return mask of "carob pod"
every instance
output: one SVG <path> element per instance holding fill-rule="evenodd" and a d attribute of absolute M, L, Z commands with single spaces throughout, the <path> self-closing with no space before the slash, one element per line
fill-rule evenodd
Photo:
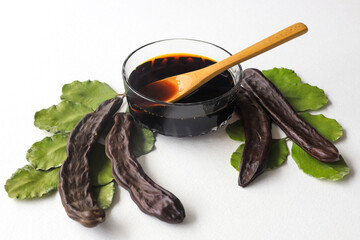
<path fill-rule="evenodd" d="M 251 91 L 265 110 L 269 113 L 272 119 L 286 134 L 292 141 L 298 145 L 310 155 L 315 158 L 323 162 L 335 162 L 339 160 L 339 153 L 336 147 L 329 141 L 323 137 L 311 126 L 300 117 L 285 98 L 271 81 L 268 80 L 262 73 L 262 72 L 256 69 L 245 69 L 243 77 L 242 86 L 249 91 Z"/>
<path fill-rule="evenodd" d="M 236 110 L 239 114 L 243 123 L 245 134 L 245 144 L 241 160 L 239 172 L 238 184 L 243 187 L 247 186 L 251 182 L 258 176 L 266 170 L 267 166 L 268 157 L 270 149 L 272 136 L 271 135 L 271 120 L 265 111 L 257 102 L 252 93 L 241 88 L 238 93 L 235 104 L 236 104 Z"/>
<path fill-rule="evenodd" d="M 113 116 L 120 109 L 123 99 L 117 97 L 112 99 L 105 101 L 93 112 L 86 115 L 80 120 L 71 133 L 68 139 L 67 146 L 67 157 L 60 169 L 59 178 L 59 183 L 58 188 L 62 203 L 69 217 L 79 222 L 86 227 L 93 227 L 105 220 L 105 214 L 104 210 L 100 208 L 93 196 L 92 192 L 89 169 L 89 156 L 93 148 L 106 125 L 111 121 Z"/>
<path fill-rule="evenodd" d="M 141 166 L 137 161 L 130 147 L 130 138 L 133 121 L 131 115 L 124 113 L 116 113 L 114 125 L 108 134 L 105 140 L 106 153 L 112 162 L 112 169 L 113 175 L 117 183 L 126 189 L 130 194 L 133 200 L 144 213 L 154 216 L 163 221 L 170 223 L 181 223 L 185 217 L 185 211 L 183 206 L 179 199 L 171 193 L 155 183 L 146 175 Z"/>

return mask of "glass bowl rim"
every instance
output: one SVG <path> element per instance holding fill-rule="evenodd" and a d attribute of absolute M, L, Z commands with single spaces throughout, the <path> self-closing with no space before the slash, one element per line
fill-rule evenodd
<path fill-rule="evenodd" d="M 220 99 L 225 98 L 232 95 L 237 89 L 239 86 L 240 88 L 243 72 L 242 68 L 240 64 L 234 65 L 239 67 L 240 71 L 239 81 L 236 83 L 234 85 L 229 91 L 215 98 L 197 102 L 185 103 L 173 103 L 165 102 L 150 98 L 142 94 L 133 88 L 129 83 L 126 76 L 125 67 L 128 61 L 135 53 L 143 48 L 153 44 L 166 41 L 181 40 L 199 42 L 211 45 L 218 48 L 222 50 L 231 56 L 232 55 L 230 52 L 223 48 L 215 44 L 205 41 L 196 39 L 186 38 L 170 38 L 166 39 L 163 39 L 151 42 L 144 45 L 136 49 L 132 52 L 129 55 L 125 60 L 122 66 L 122 73 L 123 81 L 125 81 L 128 88 L 136 94 L 146 100 L 154 103 L 169 106 L 185 106 L 204 105 L 209 104 Z"/>

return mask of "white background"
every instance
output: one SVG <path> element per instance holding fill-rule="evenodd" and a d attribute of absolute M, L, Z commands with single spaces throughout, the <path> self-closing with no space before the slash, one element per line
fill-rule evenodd
<path fill-rule="evenodd" d="M 106 82 L 118 92 L 122 92 L 121 65 L 129 53 L 140 46 L 152 41 L 166 38 L 181 37 L 200 39 L 215 43 L 234 53 L 267 36 L 296 22 L 304 22 L 310 30 L 307 34 L 243 64 L 243 68 L 253 67 L 261 69 L 284 67 L 295 69 L 304 82 L 323 88 L 330 100 L 328 106 L 318 111 L 329 117 L 337 119 L 344 129 L 344 137 L 336 144 L 351 169 L 351 174 L 339 182 L 322 181 L 304 174 L 290 157 L 284 166 L 276 170 L 267 172 L 245 189 L 237 185 L 237 172 L 230 166 L 229 158 L 239 143 L 230 140 L 222 129 L 215 133 L 199 137 L 179 139 L 161 136 L 157 137 L 156 150 L 140 159 L 145 171 L 157 182 L 174 193 L 184 204 L 187 216 L 182 224 L 170 225 L 142 213 L 132 201 L 125 190 L 117 188 L 113 206 L 107 212 L 106 222 L 90 230 L 67 217 L 57 193 L 44 199 L 25 201 L 10 199 L 2 186 L 0 192 L 0 239 L 9 239 L 328 239 L 360 239 L 360 176 L 359 146 L 360 140 L 359 106 L 360 32 L 360 1 L 356 0 L 244 1 L 237 0 L 171 1 L 70 0 L 56 1 L 43 0 L 19 1 L 1 1 L 0 8 L 0 75 L 1 153 L 0 182 L 3 186 L 7 180 L 16 169 L 27 164 L 25 157 L 26 151 L 34 142 L 42 139 L 46 134 L 32 125 L 35 111 L 59 103 L 62 85 L 77 80 L 97 79 Z"/>

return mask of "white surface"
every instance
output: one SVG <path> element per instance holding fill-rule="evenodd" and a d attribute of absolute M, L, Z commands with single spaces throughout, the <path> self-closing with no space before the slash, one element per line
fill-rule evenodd
<path fill-rule="evenodd" d="M 230 155 L 239 144 L 230 140 L 222 129 L 215 133 L 200 137 L 180 139 L 158 136 L 155 151 L 140 159 L 145 169 L 154 180 L 177 195 L 185 206 L 187 216 L 184 224 L 170 225 L 143 214 L 131 200 L 126 191 L 118 188 L 112 209 L 108 210 L 106 222 L 92 229 L 87 229 L 67 217 L 57 194 L 44 199 L 29 201 L 20 201 L 8 198 L 4 189 L 0 189 L 1 239 L 279 239 L 360 239 L 360 178 L 358 172 L 360 168 L 359 154 L 360 130 L 359 116 L 360 16 L 360 4 L 358 0 L 244 1 L 159 1 L 104 1 L 47 1 L 32 0 L 28 1 L 1 1 L 0 13 L 1 139 L 1 186 L 16 169 L 26 164 L 25 154 L 30 145 L 46 136 L 42 131 L 33 126 L 33 116 L 36 111 L 58 103 L 62 85 L 77 80 L 97 79 L 109 83 L 117 92 L 122 92 L 121 64 L 130 52 L 142 45 L 155 40 L 174 37 L 184 37 L 200 39 L 215 43 L 232 52 L 236 52 L 259 40 L 289 25 L 301 21 L 309 26 L 309 32 L 305 35 L 243 64 L 243 68 L 252 67 L 263 69 L 275 67 L 286 67 L 294 69 L 304 81 L 324 89 L 331 103 L 319 112 L 338 120 L 345 130 L 343 139 L 336 144 L 352 170 L 351 175 L 341 182 L 331 182 L 318 180 L 303 173 L 290 157 L 284 167 L 266 173 L 244 190 L 237 185 L 237 173 L 229 164 Z"/>

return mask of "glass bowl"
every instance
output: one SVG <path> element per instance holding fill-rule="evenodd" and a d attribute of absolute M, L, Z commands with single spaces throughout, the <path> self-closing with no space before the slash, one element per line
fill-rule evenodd
<path fill-rule="evenodd" d="M 227 70 L 233 80 L 234 84 L 231 89 L 214 98 L 202 101 L 183 103 L 167 103 L 150 98 L 140 93 L 129 80 L 130 75 L 138 66 L 155 57 L 172 54 L 187 54 L 203 56 L 211 59 L 215 61 L 220 61 L 231 55 L 228 51 L 214 44 L 200 40 L 188 39 L 166 39 L 147 44 L 139 48 L 130 54 L 126 59 L 123 65 L 122 72 L 125 89 L 130 112 L 136 121 L 149 129 L 164 135 L 179 137 L 185 137 L 201 135 L 213 131 L 226 124 L 227 120 L 231 117 L 234 109 L 234 101 L 236 94 L 239 90 L 242 77 L 242 69 L 239 64 Z"/>

